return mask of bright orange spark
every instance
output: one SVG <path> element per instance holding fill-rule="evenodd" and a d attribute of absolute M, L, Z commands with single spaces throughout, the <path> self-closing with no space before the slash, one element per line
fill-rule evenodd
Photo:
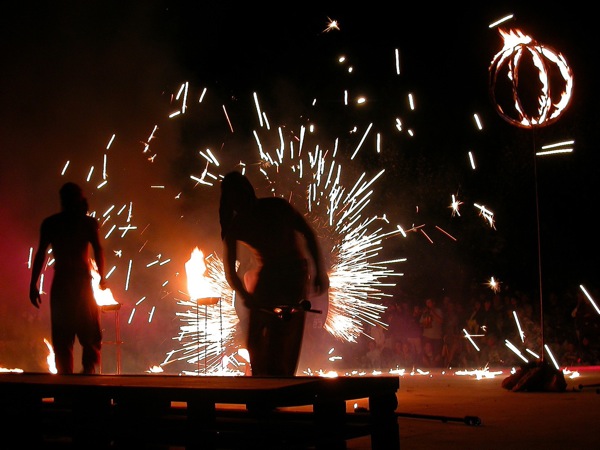
<path fill-rule="evenodd" d="M 328 21 L 329 21 L 326 28 L 322 31 L 324 32 L 328 32 L 334 29 L 339 31 L 340 30 L 339 25 L 337 20 L 332 20 L 332 19 L 328 17 Z"/>

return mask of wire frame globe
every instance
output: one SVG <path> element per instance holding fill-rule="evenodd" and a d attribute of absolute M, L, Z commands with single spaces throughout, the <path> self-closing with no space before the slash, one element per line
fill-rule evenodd
<path fill-rule="evenodd" d="M 542 45 L 518 29 L 506 31 L 499 29 L 503 42 L 503 47 L 494 57 L 489 68 L 489 89 L 494 106 L 501 117 L 511 124 L 523 128 L 530 128 L 547 126 L 558 120 L 571 101 L 573 88 L 573 75 L 571 69 L 562 55 L 550 47 Z"/>

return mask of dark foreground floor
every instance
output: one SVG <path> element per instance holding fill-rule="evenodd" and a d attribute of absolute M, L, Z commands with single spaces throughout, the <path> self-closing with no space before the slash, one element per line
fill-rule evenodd
<path fill-rule="evenodd" d="M 511 373 L 511 368 L 498 368 L 479 373 L 475 372 L 436 369 L 428 373 L 401 373 L 397 410 L 401 450 L 448 449 L 473 450 L 496 449 L 587 449 L 600 448 L 600 434 L 597 427 L 600 420 L 600 366 L 570 368 L 565 375 L 567 386 L 564 392 L 513 392 L 502 387 L 502 383 Z M 347 440 L 346 445 L 347 450 L 364 450 L 371 449 L 370 437 L 366 436 Z M 347 402 L 347 413 L 359 414 L 369 407 L 367 399 L 359 399 L 354 402 Z M 243 449 L 254 448 L 251 443 L 242 439 L 228 447 Z M 72 448 L 64 443 L 56 442 L 50 448 Z M 224 408 L 237 409 L 239 405 L 223 405 Z M 171 446 L 168 450 L 179 450 L 184 447 Z M 303 412 L 303 408 L 290 408 L 291 411 Z"/>
<path fill-rule="evenodd" d="M 399 402 L 398 406 L 401 450 L 446 449 L 475 450 L 495 449 L 528 450 L 537 448 L 566 450 L 600 448 L 600 433 L 598 427 L 600 420 L 600 366 L 569 368 L 569 372 L 579 372 L 579 377 L 572 378 L 566 374 L 567 388 L 565 392 L 514 392 L 504 389 L 501 385 L 503 380 L 512 373 L 510 368 L 490 369 L 489 373 L 502 372 L 493 378 L 476 379 L 475 375 L 457 375 L 452 371 L 433 370 L 429 375 L 414 375 L 406 374 L 401 377 L 398 395 Z M 347 449 L 365 450 L 371 448 L 367 437 L 347 440 Z M 479 426 L 468 426 L 463 420 L 470 415 L 482 420 Z M 422 416 L 430 418 L 414 418 Z M 441 420 L 440 416 L 448 420 Z"/>

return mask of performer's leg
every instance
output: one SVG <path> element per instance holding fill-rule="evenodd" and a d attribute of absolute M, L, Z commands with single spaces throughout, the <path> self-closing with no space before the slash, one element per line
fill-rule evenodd
<path fill-rule="evenodd" d="M 51 330 L 53 351 L 55 355 L 55 363 L 58 374 L 70 374 L 74 372 L 73 353 L 73 349 L 75 337 L 75 334 L 71 327 L 68 326 L 60 320 L 52 320 Z M 53 318 L 60 314 L 54 313 Z"/>
<path fill-rule="evenodd" d="M 71 279 L 59 273 L 56 273 L 51 287 L 50 298 L 51 332 L 52 345 L 55 357 L 55 363 L 58 374 L 64 373 L 68 374 L 73 373 L 73 349 L 75 338 L 75 315 L 72 298 L 76 298 L 78 291 Z"/>
<path fill-rule="evenodd" d="M 249 317 L 248 328 L 247 349 L 249 354 L 252 376 L 268 376 L 268 369 L 267 365 L 269 358 L 268 349 L 266 345 L 265 334 L 265 320 L 269 320 L 265 313 L 257 310 L 250 310 Z"/>
<path fill-rule="evenodd" d="M 295 376 L 300 355 L 304 330 L 305 316 L 305 312 L 296 312 L 287 320 L 278 318 L 271 322 L 266 331 L 265 339 L 267 347 L 267 368 L 268 374 L 272 376 L 291 377 Z"/>
<path fill-rule="evenodd" d="M 83 373 L 90 374 L 94 374 L 99 366 L 101 358 L 102 335 L 100 323 L 97 311 L 97 308 L 93 307 L 87 314 L 86 320 L 82 320 L 82 323 L 78 333 L 79 341 L 82 347 L 82 359 Z"/>

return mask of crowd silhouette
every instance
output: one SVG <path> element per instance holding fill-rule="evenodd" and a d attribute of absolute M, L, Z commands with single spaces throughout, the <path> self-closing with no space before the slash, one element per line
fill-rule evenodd
<path fill-rule="evenodd" d="M 463 298 L 456 298 L 446 294 L 440 296 L 415 299 L 400 293 L 387 300 L 382 318 L 384 325 L 371 325 L 365 331 L 363 351 L 346 363 L 370 370 L 449 368 L 477 368 L 514 366 L 541 359 L 554 359 L 560 367 L 600 365 L 600 315 L 592 303 L 598 295 L 591 294 L 589 299 L 579 287 L 571 292 L 548 292 L 541 303 L 538 294 L 532 295 L 520 290 L 507 288 L 495 291 L 485 287 L 473 290 Z M 541 351 L 546 347 L 550 348 L 550 353 Z"/>

